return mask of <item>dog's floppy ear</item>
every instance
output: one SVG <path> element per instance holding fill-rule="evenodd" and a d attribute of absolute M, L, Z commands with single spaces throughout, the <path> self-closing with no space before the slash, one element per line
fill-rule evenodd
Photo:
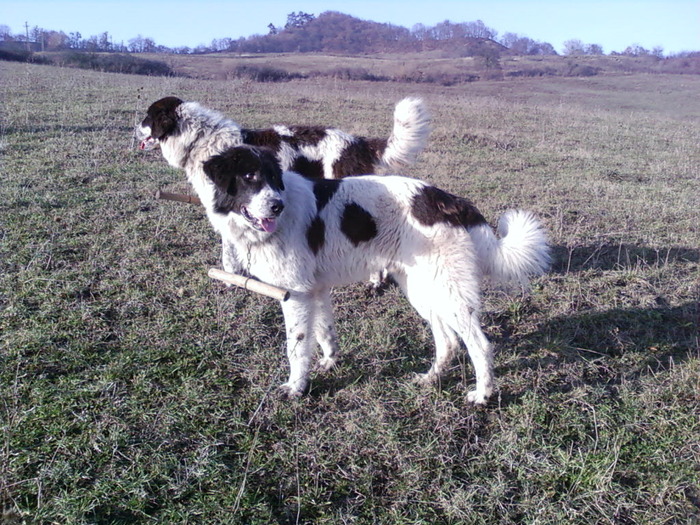
<path fill-rule="evenodd" d="M 219 189 L 231 195 L 236 194 L 236 181 L 237 177 L 252 173 L 256 173 L 262 170 L 262 160 L 257 149 L 246 146 L 237 146 L 229 149 L 218 155 L 213 156 L 203 163 L 203 168 L 205 173 Z"/>
<path fill-rule="evenodd" d="M 226 153 L 217 155 L 211 157 L 203 163 L 203 169 L 205 173 L 214 184 L 221 190 L 232 195 L 235 194 L 235 180 L 234 166 L 230 156 Z"/>
<path fill-rule="evenodd" d="M 177 127 L 177 118 L 176 109 L 184 102 L 175 96 L 170 96 L 158 100 L 149 107 L 148 114 L 150 118 L 151 135 L 155 138 L 160 140 L 164 137 L 173 133 Z"/>

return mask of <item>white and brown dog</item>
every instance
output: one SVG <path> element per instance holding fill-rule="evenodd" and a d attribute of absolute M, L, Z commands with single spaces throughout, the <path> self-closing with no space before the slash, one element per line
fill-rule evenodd
<path fill-rule="evenodd" d="M 375 173 L 381 169 L 397 169 L 413 163 L 424 148 L 430 131 L 430 117 L 421 99 L 405 98 L 395 106 L 393 131 L 389 139 L 357 137 L 333 128 L 298 126 L 275 126 L 269 129 L 256 130 L 243 128 L 220 113 L 206 108 L 195 102 L 185 102 L 173 96 L 158 100 L 151 105 L 137 131 L 140 142 L 139 149 L 148 150 L 160 146 L 163 156 L 171 166 L 185 170 L 189 181 L 201 200 L 213 225 L 217 224 L 213 217 L 214 186 L 201 169 L 207 159 L 232 147 L 245 144 L 270 148 L 284 171 L 291 170 L 310 178 L 337 179 L 352 175 Z M 224 269 L 233 273 L 245 270 L 244 264 L 222 235 Z"/>
<path fill-rule="evenodd" d="M 212 219 L 226 241 L 248 259 L 250 273 L 264 281 L 290 290 L 290 299 L 281 303 L 285 320 L 290 376 L 282 388 L 288 396 L 300 396 L 308 385 L 315 343 L 319 344 L 324 354 L 317 368 L 323 372 L 334 365 L 339 354 L 330 299 L 330 288 L 364 280 L 372 273 L 387 268 L 417 311 L 432 326 L 437 354 L 431 369 L 419 379 L 427 384 L 436 381 L 460 346 L 460 339 L 465 343 L 476 373 L 476 388 L 467 395 L 470 402 L 484 404 L 493 390 L 492 349 L 479 324 L 481 277 L 488 277 L 497 282 L 527 283 L 528 278 L 545 272 L 549 262 L 549 249 L 543 228 L 531 212 L 509 211 L 500 218 L 497 237 L 480 212 L 469 202 L 418 180 L 397 176 L 363 176 L 334 180 L 312 180 L 280 170 L 273 151 L 242 145 L 222 152 L 204 162 L 203 170 L 213 184 Z"/>

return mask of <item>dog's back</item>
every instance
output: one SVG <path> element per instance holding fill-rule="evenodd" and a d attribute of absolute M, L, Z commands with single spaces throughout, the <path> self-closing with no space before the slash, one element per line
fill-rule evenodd
<path fill-rule="evenodd" d="M 430 131 L 430 114 L 421 98 L 405 98 L 396 105 L 392 132 L 388 138 L 355 136 L 339 129 L 316 126 L 288 126 L 278 125 L 268 129 L 241 129 L 244 144 L 269 148 L 274 152 L 283 170 L 293 171 L 309 178 L 339 179 L 344 177 L 377 173 L 386 170 L 399 170 L 414 163 L 419 155 L 425 148 Z"/>

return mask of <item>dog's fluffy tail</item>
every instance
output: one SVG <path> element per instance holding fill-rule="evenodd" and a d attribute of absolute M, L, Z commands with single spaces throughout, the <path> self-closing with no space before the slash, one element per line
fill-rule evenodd
<path fill-rule="evenodd" d="M 475 245 L 483 275 L 497 285 L 509 287 L 515 285 L 526 286 L 530 278 L 543 274 L 548 270 L 551 261 L 550 250 L 545 230 L 539 220 L 530 212 L 519 210 L 509 210 L 500 217 L 496 233 L 486 224 L 470 228 L 469 231 Z"/>
<path fill-rule="evenodd" d="M 430 115 L 422 99 L 418 98 L 406 98 L 397 103 L 394 113 L 394 124 L 392 133 L 388 140 L 386 148 L 380 161 L 388 168 L 395 169 L 414 163 L 417 157 L 424 149 L 430 132 Z"/>

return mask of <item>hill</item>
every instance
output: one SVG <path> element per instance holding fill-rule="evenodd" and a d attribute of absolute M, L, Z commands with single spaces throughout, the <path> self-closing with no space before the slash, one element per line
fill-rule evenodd
<path fill-rule="evenodd" d="M 257 81 L 282 81 L 301 78 L 328 77 L 344 80 L 393 81 L 450 85 L 481 80 L 496 80 L 527 77 L 584 77 L 604 74 L 655 73 L 700 74 L 700 53 L 688 53 L 682 56 L 664 58 L 659 50 L 649 51 L 637 46 L 631 46 L 623 52 L 604 55 L 600 46 L 573 41 L 565 56 L 559 56 L 551 45 L 508 32 L 496 41 L 497 32 L 480 21 L 456 23 L 445 21 L 430 28 L 419 24 L 412 29 L 360 19 L 339 12 L 327 11 L 317 17 L 302 12 L 290 14 L 284 28 L 269 27 L 269 34 L 237 39 L 224 38 L 193 50 L 186 48 L 168 49 L 147 38 L 139 37 L 131 40 L 128 46 L 112 44 L 108 33 L 86 39 L 58 32 L 35 29 L 34 33 L 48 43 L 46 52 L 32 52 L 19 48 L 11 35 L 0 35 L 0 60 L 15 60 L 124 73 L 129 72 L 150 75 L 174 75 L 211 79 L 246 78 Z"/>
<path fill-rule="evenodd" d="M 438 49 L 448 49 L 462 56 L 471 56 L 496 52 L 507 51 L 506 47 L 494 41 L 495 31 L 487 27 L 481 22 L 453 23 L 446 21 L 432 28 L 419 27 L 413 31 L 401 26 L 364 20 L 342 13 L 329 11 L 317 16 L 293 13 L 289 15 L 287 24 L 284 29 L 270 28 L 270 34 L 262 36 L 256 35 L 230 43 L 227 50 L 247 53 L 284 52 L 311 52 L 355 54 L 366 53 L 432 51 Z"/>

